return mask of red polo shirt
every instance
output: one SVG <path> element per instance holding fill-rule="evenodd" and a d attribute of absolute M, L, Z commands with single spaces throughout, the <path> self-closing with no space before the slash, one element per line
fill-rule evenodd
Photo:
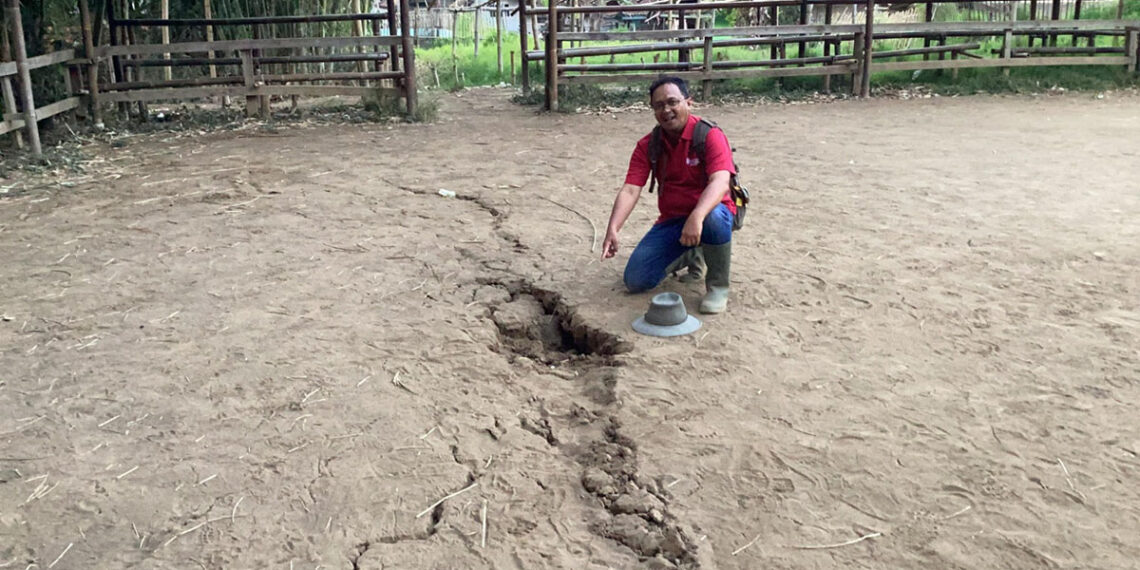
<path fill-rule="evenodd" d="M 662 136 L 663 148 L 662 155 L 658 160 L 658 206 L 660 214 L 657 223 L 676 217 L 687 217 L 696 206 L 708 183 L 709 175 L 722 170 L 735 174 L 731 148 L 722 130 L 712 128 L 706 138 L 704 160 L 694 154 L 691 148 L 693 130 L 700 118 L 691 114 L 678 142 L 672 143 L 667 136 Z M 651 133 L 638 141 L 631 157 L 625 183 L 643 187 L 648 181 L 650 172 L 649 155 L 648 151 Z M 736 209 L 729 192 L 722 201 L 734 215 Z"/>

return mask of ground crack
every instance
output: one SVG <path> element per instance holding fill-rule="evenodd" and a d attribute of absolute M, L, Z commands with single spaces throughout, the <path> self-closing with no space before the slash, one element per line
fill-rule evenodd
<path fill-rule="evenodd" d="M 355 551 L 354 555 L 350 556 L 349 559 L 352 565 L 352 570 L 360 570 L 359 560 L 369 549 L 371 545 L 370 541 L 365 541 L 355 546 Z"/>
<path fill-rule="evenodd" d="M 505 282 L 500 280 L 484 279 L 479 283 L 505 289 L 510 295 L 510 301 L 490 306 L 492 319 L 498 329 L 502 343 L 510 352 L 550 364 L 556 364 L 578 357 L 603 357 L 601 362 L 591 362 L 591 365 L 615 365 L 614 360 L 607 358 L 630 351 L 633 346 L 614 334 L 588 324 L 575 307 L 566 302 L 560 293 L 538 287 L 524 280 Z"/>
<path fill-rule="evenodd" d="M 617 419 L 611 416 L 606 421 L 601 438 L 592 442 L 578 460 L 585 468 L 582 477 L 583 487 L 600 499 L 611 517 L 607 520 L 595 524 L 591 529 L 594 533 L 617 542 L 629 548 L 644 559 L 663 559 L 680 568 L 696 569 L 701 567 L 697 554 L 698 546 L 696 541 L 677 521 L 668 508 L 668 492 L 656 481 L 639 477 L 636 442 L 620 432 L 621 426 Z"/>

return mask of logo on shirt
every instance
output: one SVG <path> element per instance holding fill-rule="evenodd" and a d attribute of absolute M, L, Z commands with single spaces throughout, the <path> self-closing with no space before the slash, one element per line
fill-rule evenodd
<path fill-rule="evenodd" d="M 698 166 L 700 163 L 700 159 L 697 157 L 687 157 L 686 162 L 687 166 L 693 167 L 694 166 Z"/>

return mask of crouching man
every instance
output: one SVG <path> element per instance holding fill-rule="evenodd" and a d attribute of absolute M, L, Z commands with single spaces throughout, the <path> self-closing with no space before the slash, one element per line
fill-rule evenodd
<path fill-rule="evenodd" d="M 621 230 L 639 199 L 643 188 L 651 179 L 659 186 L 657 203 L 660 216 L 631 254 L 624 272 L 624 283 L 629 291 L 635 293 L 652 289 L 662 281 L 671 267 L 678 263 L 696 265 L 696 256 L 702 252 L 706 266 L 706 293 L 700 304 L 700 313 L 719 313 L 724 311 L 728 301 L 733 220 L 736 209 L 730 195 L 730 178 L 735 172 L 731 147 L 720 128 L 711 128 L 705 137 L 703 153 L 693 145 L 693 133 L 701 119 L 690 112 L 692 103 L 685 80 L 677 77 L 662 77 L 649 86 L 650 103 L 659 127 L 639 140 L 632 154 L 624 184 L 618 192 L 608 223 L 602 253 L 603 260 L 614 256 L 619 248 Z"/>

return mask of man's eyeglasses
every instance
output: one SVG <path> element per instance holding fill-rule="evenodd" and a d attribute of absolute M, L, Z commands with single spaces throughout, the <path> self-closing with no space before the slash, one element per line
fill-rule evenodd
<path fill-rule="evenodd" d="M 666 108 L 671 109 L 677 108 L 685 99 L 670 98 L 663 101 L 658 101 L 651 103 L 651 108 L 656 112 L 664 111 Z"/>

